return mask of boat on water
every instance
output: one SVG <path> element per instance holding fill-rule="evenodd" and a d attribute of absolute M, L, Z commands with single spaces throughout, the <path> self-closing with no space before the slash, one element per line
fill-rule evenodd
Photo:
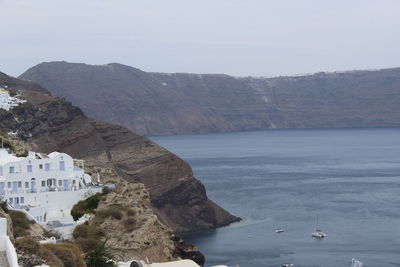
<path fill-rule="evenodd" d="M 362 262 L 354 258 L 352 259 L 352 263 L 351 267 L 363 267 L 364 265 Z"/>
<path fill-rule="evenodd" d="M 285 232 L 285 229 L 281 228 L 279 228 L 275 230 L 275 233 L 280 233 Z"/>
<path fill-rule="evenodd" d="M 312 233 L 312 237 L 319 238 L 323 238 L 327 235 L 325 233 L 318 229 L 317 229 Z"/>
<path fill-rule="evenodd" d="M 292 263 L 288 264 L 283 264 L 282 267 L 294 267 L 294 264 L 290 264 Z"/>
<path fill-rule="evenodd" d="M 322 238 L 326 237 L 326 235 L 323 231 L 319 229 L 318 224 L 318 217 L 317 215 L 316 223 L 316 227 L 314 232 L 312 232 L 312 237 L 318 238 Z"/>

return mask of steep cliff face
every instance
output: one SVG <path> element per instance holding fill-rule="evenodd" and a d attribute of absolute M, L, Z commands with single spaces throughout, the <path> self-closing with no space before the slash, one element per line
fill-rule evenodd
<path fill-rule="evenodd" d="M 147 73 L 137 69 L 119 64 L 111 64 L 99 66 L 61 62 L 41 63 L 21 75 L 21 78 L 34 81 L 46 87 L 55 95 L 64 97 L 81 108 L 90 117 L 105 121 L 122 125 L 140 134 L 165 134 L 214 132 L 287 128 L 368 127 L 400 127 L 400 113 L 397 108 L 400 103 L 400 68 L 374 71 L 357 71 L 342 73 L 325 73 L 296 77 L 258 78 L 238 78 L 221 75 Z"/>
<path fill-rule="evenodd" d="M 80 109 L 65 100 L 45 94 L 46 90 L 32 83 L 20 82 L 16 79 L 0 74 L 0 85 L 7 85 L 10 91 L 18 92 L 27 102 L 10 111 L 0 110 L 0 129 L 4 132 L 17 132 L 18 137 L 30 143 L 33 148 L 45 153 L 56 151 L 66 152 L 77 158 L 85 159 L 89 165 L 102 166 L 113 168 L 124 180 L 142 182 L 150 193 L 152 206 L 160 219 L 174 230 L 179 232 L 209 229 L 228 224 L 238 219 L 216 205 L 207 198 L 203 185 L 194 177 L 190 167 L 186 162 L 149 140 L 134 133 L 123 127 L 100 122 L 87 118 Z"/>

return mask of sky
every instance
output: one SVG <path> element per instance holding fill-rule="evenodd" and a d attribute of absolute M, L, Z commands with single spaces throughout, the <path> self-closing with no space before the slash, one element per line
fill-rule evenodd
<path fill-rule="evenodd" d="M 31 67 L 42 62 L 59 61 L 80 62 L 90 64 L 104 64 L 116 62 L 139 68 L 146 71 L 163 72 L 222 73 L 238 76 L 269 76 L 290 75 L 328 71 L 400 67 L 400 0 L 200 0 L 4 0 L 0 0 L 0 71 L 16 77 Z"/>

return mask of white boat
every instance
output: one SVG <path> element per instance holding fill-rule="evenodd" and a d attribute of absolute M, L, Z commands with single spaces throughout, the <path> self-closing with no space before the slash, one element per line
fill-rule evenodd
<path fill-rule="evenodd" d="M 317 229 L 312 233 L 312 237 L 319 238 L 323 238 L 327 235 L 321 231 L 322 230 Z"/>
<path fill-rule="evenodd" d="M 362 262 L 354 258 L 352 259 L 352 263 L 351 267 L 362 267 L 364 266 Z"/>
<path fill-rule="evenodd" d="M 316 231 L 312 232 L 312 237 L 318 238 L 322 238 L 326 237 L 326 235 L 323 231 L 318 228 L 318 217 L 317 215 L 316 226 L 315 230 Z"/>
<path fill-rule="evenodd" d="M 285 229 L 281 228 L 279 228 L 275 230 L 275 233 L 281 233 L 285 231 Z"/>
<path fill-rule="evenodd" d="M 294 267 L 294 264 L 283 264 L 282 267 Z"/>

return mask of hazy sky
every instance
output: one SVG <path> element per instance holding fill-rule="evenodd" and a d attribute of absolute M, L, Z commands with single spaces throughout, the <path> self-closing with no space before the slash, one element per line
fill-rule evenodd
<path fill-rule="evenodd" d="M 169 72 L 225 73 L 235 75 L 271 76 L 324 71 L 400 67 L 400 0 L 394 0 L 195 0 L 0 0 L 0 71 L 16 76 L 40 62 L 60 60 L 98 64 L 117 62 L 133 66 L 148 71 Z"/>

